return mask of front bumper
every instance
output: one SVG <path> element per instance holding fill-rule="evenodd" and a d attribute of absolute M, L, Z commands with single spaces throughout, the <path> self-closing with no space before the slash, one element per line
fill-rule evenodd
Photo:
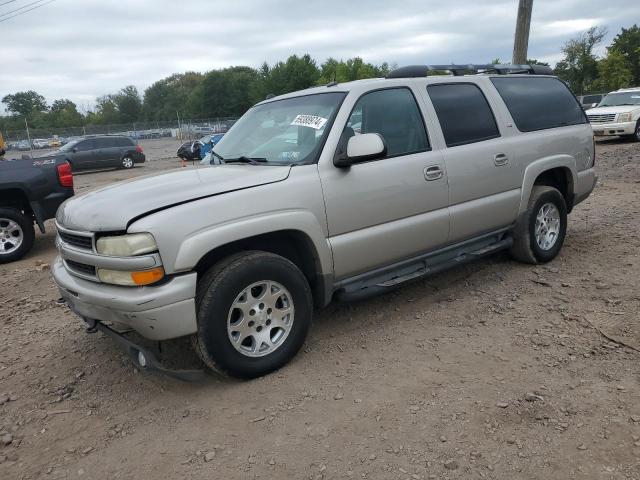
<path fill-rule="evenodd" d="M 153 340 L 166 340 L 196 333 L 197 327 L 195 301 L 197 274 L 193 273 L 176 276 L 159 285 L 143 287 L 124 287 L 105 284 L 83 279 L 69 273 L 66 269 L 61 257 L 57 257 L 52 266 L 52 274 L 62 297 L 72 310 L 82 318 L 114 323 L 134 330 L 144 337 Z"/>
<path fill-rule="evenodd" d="M 625 122 L 623 123 L 609 123 L 603 124 L 593 123 L 591 124 L 595 137 L 608 136 L 630 135 L 635 133 L 636 122 Z"/>

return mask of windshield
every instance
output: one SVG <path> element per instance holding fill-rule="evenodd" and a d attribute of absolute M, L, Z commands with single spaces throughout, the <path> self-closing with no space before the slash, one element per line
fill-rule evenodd
<path fill-rule="evenodd" d="M 75 140 L 69 142 L 57 150 L 60 152 L 68 152 L 72 150 L 80 141 L 81 140 Z"/>
<path fill-rule="evenodd" d="M 598 106 L 600 107 L 609 106 L 632 105 L 640 105 L 640 91 L 633 92 L 612 93 L 605 96 Z"/>
<path fill-rule="evenodd" d="M 331 121 L 346 94 L 341 92 L 332 92 L 278 100 L 253 107 L 224 135 L 214 149 L 214 153 L 225 160 L 231 160 L 244 157 L 265 159 L 267 164 L 286 165 L 294 163 L 309 163 L 316 160 L 323 142 L 324 135 L 330 126 Z"/>

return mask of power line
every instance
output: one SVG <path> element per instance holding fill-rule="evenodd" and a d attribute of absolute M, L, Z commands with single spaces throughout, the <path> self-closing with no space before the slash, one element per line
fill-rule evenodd
<path fill-rule="evenodd" d="M 0 3 L 0 6 L 3 6 L 7 4 L 15 2 L 17 0 L 9 0 L 7 1 L 6 1 L 2 3 Z"/>
<path fill-rule="evenodd" d="M 0 18 L 0 23 L 4 22 L 11 19 L 39 8 L 56 1 L 57 0 L 48 0 L 43 3 L 22 11 L 13 15 L 4 18 Z M 20 10 L 27 7 L 27 5 L 26 5 L 20 9 L 16 10 Z M 39 2 L 34 2 L 28 5 L 34 5 L 32 4 L 37 3 Z M 40 1 L 42 0 L 37 0 Z M 7 14 L 2 14 L 5 15 Z"/>
<path fill-rule="evenodd" d="M 42 0 L 37 0 L 20 7 L 13 10 L 10 10 L 6 12 L 0 13 L 0 17 L 3 17 L 15 12 L 17 12 L 31 6 L 41 2 Z"/>

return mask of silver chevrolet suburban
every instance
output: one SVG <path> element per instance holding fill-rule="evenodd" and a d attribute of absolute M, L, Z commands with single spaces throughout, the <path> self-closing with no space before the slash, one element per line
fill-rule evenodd
<path fill-rule="evenodd" d="M 59 255 L 51 270 L 65 302 L 94 330 L 98 328 L 124 343 L 138 365 L 159 368 L 156 357 L 121 333 L 130 329 L 153 341 L 191 336 L 195 350 L 209 368 L 244 379 L 263 375 L 285 365 L 300 349 L 310 328 L 314 307 L 325 307 L 330 301 L 359 299 L 506 248 L 515 259 L 532 264 L 548 262 L 558 255 L 566 235 L 568 213 L 591 193 L 595 185 L 593 132 L 574 94 L 545 67 L 522 65 L 439 65 L 403 67 L 382 78 L 327 85 L 271 98 L 251 108 L 214 148 L 212 165 L 176 171 L 112 185 L 69 200 L 57 212 Z M 445 69 L 451 75 L 428 75 Z"/>

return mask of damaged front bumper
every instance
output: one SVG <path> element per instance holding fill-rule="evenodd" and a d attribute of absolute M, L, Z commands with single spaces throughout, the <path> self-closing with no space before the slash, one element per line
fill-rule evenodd
<path fill-rule="evenodd" d="M 93 333 L 99 330 L 110 337 L 129 354 L 134 364 L 139 368 L 158 372 L 177 379 L 191 382 L 200 380 L 204 378 L 205 374 L 203 369 L 185 370 L 171 369 L 164 366 L 154 353 L 127 338 L 122 334 L 96 320 L 84 318 L 85 324 L 88 333 Z"/>
<path fill-rule="evenodd" d="M 193 334 L 197 331 L 195 300 L 197 277 L 195 272 L 170 278 L 163 284 L 144 287 L 125 287 L 105 284 L 83 279 L 69 273 L 65 267 L 61 257 L 57 257 L 52 266 L 53 277 L 65 302 L 74 312 L 84 319 L 91 319 L 101 322 L 110 322 L 134 330 L 144 337 L 151 340 L 166 340 Z"/>

